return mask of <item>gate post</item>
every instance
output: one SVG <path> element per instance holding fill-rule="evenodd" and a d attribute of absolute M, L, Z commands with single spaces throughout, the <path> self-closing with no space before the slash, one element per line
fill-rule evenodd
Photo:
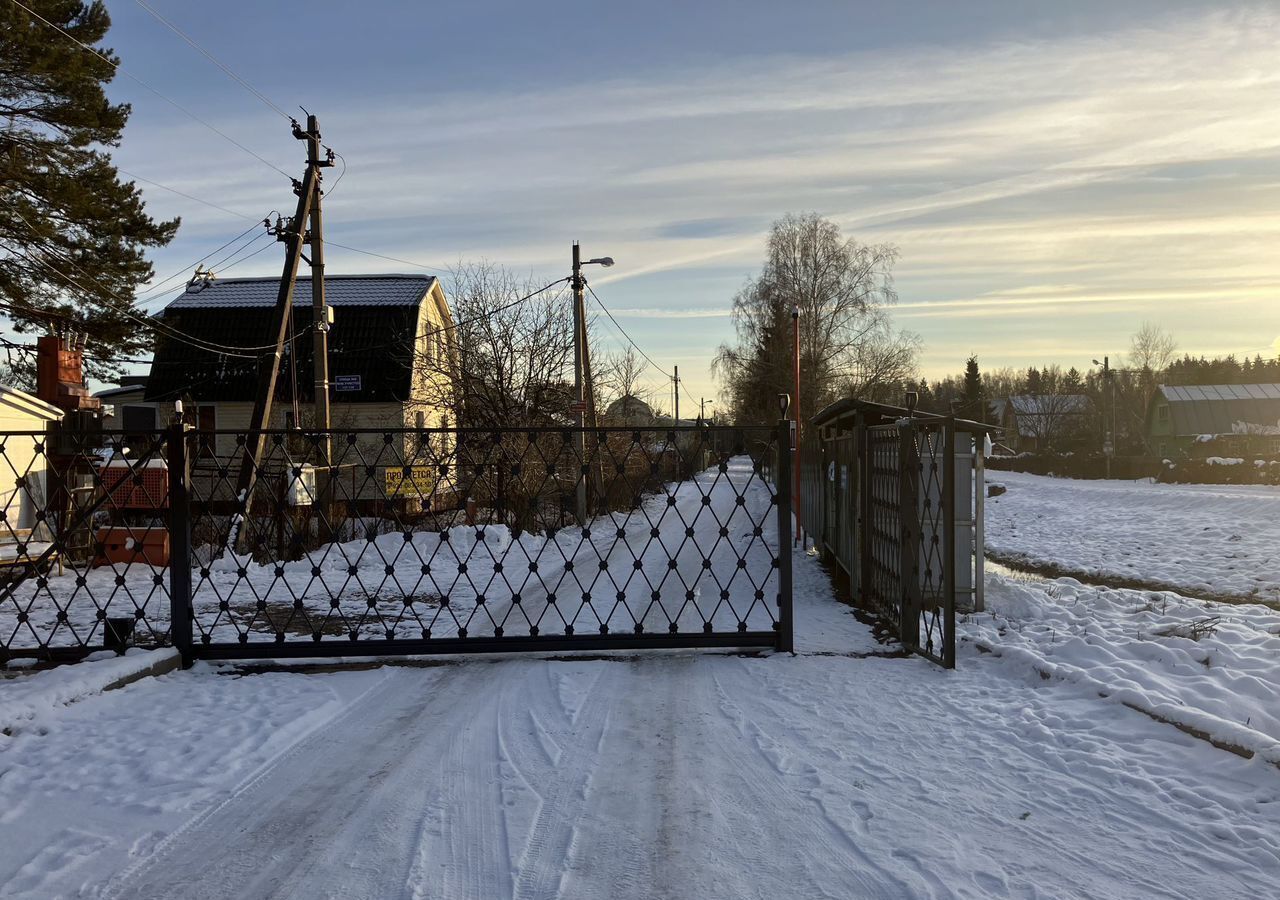
<path fill-rule="evenodd" d="M 900 441 L 899 454 L 899 508 L 901 543 L 899 550 L 900 606 L 900 639 L 906 648 L 913 651 L 919 647 L 920 583 L 920 517 L 918 509 L 920 462 L 915 441 L 915 425 L 909 422 L 899 426 Z"/>
<path fill-rule="evenodd" d="M 861 411 L 859 412 L 855 431 L 857 468 L 856 511 L 852 517 L 855 521 L 856 549 L 856 578 L 858 601 L 864 608 L 869 609 L 875 606 L 872 597 L 872 520 L 873 460 L 868 427 Z"/>
<path fill-rule="evenodd" d="M 957 550 L 956 543 L 956 439 L 955 417 L 951 416 L 943 422 L 944 434 L 943 442 L 944 464 L 943 485 L 941 491 L 941 501 L 944 505 L 943 527 L 945 538 L 943 566 L 943 589 L 944 617 L 943 626 L 945 646 L 944 653 L 944 667 L 955 668 L 955 614 Z"/>
<path fill-rule="evenodd" d="M 181 422 L 174 422 L 167 431 L 167 445 L 169 484 L 170 583 L 170 626 L 173 645 L 180 652 L 184 669 L 192 664 L 193 615 L 191 597 L 191 533 L 189 489 L 190 467 L 186 446 L 185 427 Z"/>
<path fill-rule="evenodd" d="M 791 500 L 792 474 L 791 420 L 781 419 L 777 427 L 776 443 L 777 449 L 777 463 L 774 481 L 774 494 L 777 501 L 778 551 L 778 574 L 779 578 L 777 636 L 776 649 L 781 652 L 794 652 L 792 562 L 792 504 Z"/>

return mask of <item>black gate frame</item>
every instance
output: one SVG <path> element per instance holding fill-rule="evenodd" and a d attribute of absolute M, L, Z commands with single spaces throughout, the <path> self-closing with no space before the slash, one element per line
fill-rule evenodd
<path fill-rule="evenodd" d="M 167 524 L 171 555 L 167 573 L 161 568 L 153 573 L 153 595 L 142 602 L 154 604 L 168 595 L 170 622 L 164 633 L 153 632 L 148 645 L 173 645 L 188 666 L 198 659 L 287 659 L 325 657 L 632 650 L 698 648 L 767 648 L 790 653 L 794 645 L 791 542 L 792 521 L 790 424 L 784 420 L 777 427 L 754 429 L 766 439 L 749 448 L 754 461 L 754 477 L 769 487 L 777 529 L 777 548 L 768 548 L 777 592 L 769 614 L 773 628 L 748 630 L 749 609 L 735 629 L 712 630 L 713 611 L 700 630 L 677 630 L 678 611 L 668 630 L 645 630 L 637 620 L 635 631 L 610 631 L 602 625 L 599 633 L 567 627 L 565 633 L 553 634 L 533 628 L 531 634 L 478 634 L 474 636 L 386 637 L 353 632 L 351 638 L 326 633 L 323 640 L 308 635 L 285 640 L 282 633 L 261 641 L 214 641 L 196 633 L 197 614 L 193 600 L 197 579 L 193 533 L 193 508 L 199 488 L 192 485 L 193 456 L 199 456 L 212 435 L 178 424 L 148 434 L 147 459 L 164 459 L 167 464 L 167 509 L 160 520 Z M 104 625 L 101 644 L 78 637 L 72 646 L 56 646 L 37 635 L 37 646 L 0 644 L 0 660 L 25 655 L 56 661 L 70 661 L 105 647 L 123 652 L 123 641 L 114 641 Z M 744 429 L 733 426 L 676 426 L 589 428 L 582 431 L 595 437 L 597 458 L 612 432 L 662 434 L 674 443 L 676 436 L 693 434 L 698 441 L 715 440 L 714 435 L 736 433 L 740 443 Z M 495 434 L 499 432 L 573 434 L 577 429 L 556 427 L 544 429 L 366 429 L 360 434 L 419 436 L 432 432 Z M 35 563 L 17 574 L 19 581 L 5 584 L 0 599 L 23 609 L 14 592 L 28 578 L 38 596 L 46 580 Z M 95 435 L 74 434 L 78 451 L 87 461 L 94 447 L 124 436 L 99 433 Z M 81 516 L 86 520 L 107 500 L 115 500 L 111 488 L 98 488 L 96 504 Z M 298 432 L 263 431 L 265 438 L 278 446 Z M 716 547 L 708 551 L 694 544 L 707 569 Z M 574 473 L 581 461 L 581 480 L 589 478 L 586 456 L 574 461 Z M 680 482 L 692 474 L 685 459 L 679 458 Z M 129 463 L 128 478 L 141 479 L 141 464 Z M 672 552 L 662 545 L 671 566 L 684 545 Z M 128 592 L 123 576 L 117 570 L 116 589 Z M 735 544 L 726 544 L 738 557 L 739 568 L 746 564 Z M 728 472 L 725 453 L 719 471 Z M 46 449 L 34 434 L 37 450 Z M 766 510 L 758 522 L 766 522 L 770 514 Z M 53 546 L 44 552 L 47 558 L 57 550 Z M 336 430 L 332 434 L 348 435 L 355 432 Z M 145 615 L 144 608 L 136 609 L 139 620 Z M 86 579 L 80 574 L 75 583 L 83 585 Z M 667 494 L 669 503 L 674 505 L 674 493 Z M 239 431 L 237 441 L 249 437 Z"/>

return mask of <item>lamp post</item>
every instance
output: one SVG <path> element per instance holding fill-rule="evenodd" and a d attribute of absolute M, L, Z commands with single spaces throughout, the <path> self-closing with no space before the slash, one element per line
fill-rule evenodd
<path fill-rule="evenodd" d="M 596 264 L 607 268 L 615 264 L 611 257 L 601 257 L 581 261 L 579 243 L 575 240 L 572 246 L 572 272 L 571 283 L 574 300 L 573 318 L 574 324 L 574 402 L 572 408 L 576 422 L 575 445 L 580 467 L 586 465 L 585 440 L 585 416 L 587 409 L 585 390 L 585 381 L 589 376 L 589 357 L 585 330 L 586 320 L 584 294 L 586 282 L 581 272 L 583 266 Z M 585 524 L 587 517 L 586 474 L 580 470 L 576 490 L 576 517 L 579 525 Z"/>

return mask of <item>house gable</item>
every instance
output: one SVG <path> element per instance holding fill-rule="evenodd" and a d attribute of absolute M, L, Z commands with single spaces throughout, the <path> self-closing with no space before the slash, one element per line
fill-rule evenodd
<path fill-rule="evenodd" d="M 415 355 L 424 351 L 417 339 L 423 305 L 429 302 L 440 316 L 448 317 L 448 306 L 438 282 L 433 276 L 335 276 L 325 278 L 326 301 L 334 316 L 328 339 L 333 402 L 404 402 L 412 396 Z M 271 278 L 218 280 L 193 284 L 164 310 L 163 321 L 172 328 L 211 344 L 226 347 L 264 347 L 273 344 L 277 325 L 274 309 L 279 280 Z M 160 402 L 188 397 L 198 402 L 237 402 L 254 400 L 258 386 L 257 359 L 200 349 L 163 333 L 158 339 L 145 399 Z M 277 398 L 292 397 L 295 389 L 300 402 L 314 402 L 312 311 L 310 304 L 310 279 L 298 278 L 293 297 L 292 340 L 287 341 L 277 385 Z"/>

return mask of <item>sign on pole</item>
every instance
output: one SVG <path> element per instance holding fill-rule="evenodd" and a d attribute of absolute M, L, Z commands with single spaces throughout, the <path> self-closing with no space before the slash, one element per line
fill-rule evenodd
<path fill-rule="evenodd" d="M 333 378 L 334 391 L 343 392 L 357 392 L 362 390 L 362 376 L 358 375 L 338 375 Z"/>

